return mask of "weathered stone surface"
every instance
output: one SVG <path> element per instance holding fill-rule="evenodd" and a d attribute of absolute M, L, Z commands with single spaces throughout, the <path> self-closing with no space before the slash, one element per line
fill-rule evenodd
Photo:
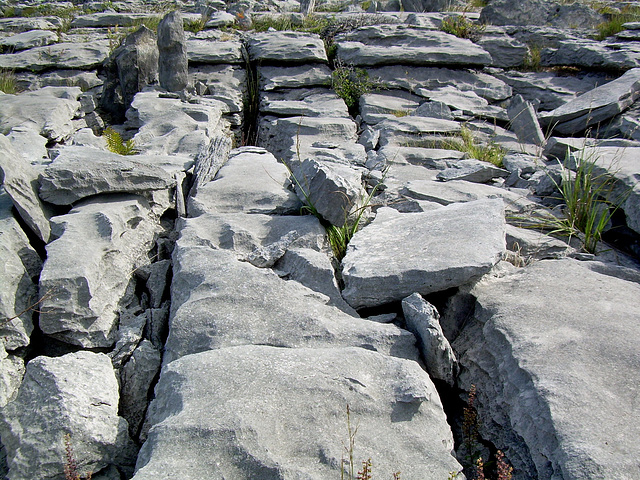
<path fill-rule="evenodd" d="M 416 147 L 424 147 L 429 146 L 433 143 L 430 134 L 453 134 L 458 133 L 461 129 L 460 124 L 454 121 L 427 117 L 408 116 L 397 118 L 388 118 L 375 126 L 380 132 L 380 146 L 393 145 Z"/>
<path fill-rule="evenodd" d="M 78 99 L 81 93 L 80 87 L 46 87 L 40 90 L 13 95 L 0 95 L 0 133 L 6 134 L 16 127 L 22 126 L 30 128 L 49 139 L 56 141 L 61 141 L 69 137 L 74 130 L 74 126 L 72 120 L 78 116 L 81 105 Z"/>
<path fill-rule="evenodd" d="M 108 40 L 99 40 L 88 43 L 61 43 L 40 47 L 33 48 L 16 53 L 0 55 L 0 68 L 4 68 L 19 71 L 27 71 L 38 72 L 49 68 L 72 69 L 83 69 L 88 70 L 100 67 L 104 60 L 108 57 L 110 49 Z"/>
<path fill-rule="evenodd" d="M 321 348 L 340 346 L 360 346 L 389 355 L 415 359 L 417 354 L 412 334 L 393 325 L 381 325 L 351 316 L 328 304 L 329 298 L 313 291 L 296 282 L 286 282 L 271 270 L 258 268 L 246 262 L 240 262 L 233 252 L 213 249 L 207 246 L 187 246 L 180 240 L 174 251 L 174 266 L 170 328 L 163 359 L 165 364 L 185 356 L 204 351 L 240 345 L 270 345 L 282 347 L 310 347 Z"/>
<path fill-rule="evenodd" d="M 343 296 L 348 303 L 355 308 L 376 306 L 400 300 L 413 293 L 427 294 L 459 286 L 488 271 L 499 259 L 505 247 L 504 232 L 504 209 L 502 200 L 493 199 L 448 206 L 430 212 L 401 214 L 392 209 L 380 209 L 375 220 L 356 234 L 347 248 L 347 253 L 342 263 L 345 286 Z"/>
<path fill-rule="evenodd" d="M 237 213 L 286 214 L 297 213 L 302 205 L 293 191 L 289 189 L 289 172 L 285 166 L 277 161 L 274 156 L 262 148 L 254 147 L 243 147 L 233 151 L 228 161 L 219 171 L 215 180 L 199 188 L 196 197 L 189 197 L 188 206 L 189 216 L 194 217 L 207 213 Z"/>
<path fill-rule="evenodd" d="M 409 67 L 397 65 L 381 67 L 367 69 L 370 77 L 375 79 L 388 88 L 402 89 L 413 93 L 418 87 L 432 90 L 443 87 L 452 86 L 461 91 L 473 91 L 478 95 L 490 101 L 504 100 L 512 96 L 512 89 L 504 81 L 482 72 L 475 72 L 467 70 L 454 70 L 445 68 L 429 67 Z"/>
<path fill-rule="evenodd" d="M 391 91 L 393 92 L 369 93 L 361 96 L 359 100 L 359 112 L 364 122 L 370 125 L 375 124 L 387 118 L 394 117 L 398 118 L 406 116 L 412 113 L 419 105 L 421 98 L 417 96 L 400 91 Z"/>
<path fill-rule="evenodd" d="M 12 214 L 12 202 L 8 195 L 0 187 L 0 257 L 2 261 L 0 265 L 0 335 L 2 339 L 3 349 L 11 350 L 28 345 L 33 328 L 33 310 L 27 309 L 37 302 L 37 287 L 33 280 L 38 276 L 41 265 L 40 258 L 30 245 L 27 237 Z"/>
<path fill-rule="evenodd" d="M 455 65 L 462 66 L 477 65 L 482 66 L 491 64 L 491 57 L 489 53 L 469 40 L 456 37 L 443 32 L 424 28 L 399 25 L 379 25 L 375 26 L 362 27 L 353 32 L 342 35 L 336 38 L 337 47 L 337 57 L 343 62 L 360 66 L 405 65 L 425 66 L 430 65 Z"/>
<path fill-rule="evenodd" d="M 53 32 L 46 30 L 32 30 L 27 32 L 21 33 L 5 38 L 0 39 L 0 51 L 5 50 L 14 52 L 42 46 L 49 45 L 58 41 L 58 35 Z"/>
<path fill-rule="evenodd" d="M 477 183 L 483 183 L 488 182 L 497 177 L 504 177 L 508 176 L 508 172 L 501 168 L 495 166 L 490 163 L 473 159 L 460 160 L 454 163 L 449 167 L 438 173 L 436 178 L 443 181 L 460 180 Z"/>
<path fill-rule="evenodd" d="M 0 18 L 0 31 L 15 32 L 15 33 L 26 32 L 34 30 L 56 30 L 56 25 L 51 20 L 51 18 L 28 18 Z"/>
<path fill-rule="evenodd" d="M 406 163 L 441 170 L 447 167 L 452 163 L 465 158 L 465 153 L 455 150 L 437 149 L 417 147 L 406 147 L 390 145 L 380 149 L 378 152 L 385 162 L 396 164 Z"/>
<path fill-rule="evenodd" d="M 28 72 L 16 72 L 15 76 L 18 87 L 22 90 L 37 90 L 41 88 L 49 86 L 68 87 L 80 87 L 83 92 L 85 92 L 103 84 L 103 82 L 97 75 L 96 71 L 62 70 L 56 70 L 39 74 L 35 74 Z"/>
<path fill-rule="evenodd" d="M 409 12 L 418 12 L 422 13 L 427 12 L 439 12 L 445 9 L 451 5 L 451 0 L 402 0 L 401 3 L 404 11 Z"/>
<path fill-rule="evenodd" d="M 544 133 L 540 127 L 535 110 L 531 104 L 523 99 L 520 95 L 515 95 L 512 100 L 507 111 L 511 125 L 511 129 L 516 133 L 518 140 L 524 143 L 531 143 L 538 146 L 544 145 L 545 141 Z"/>
<path fill-rule="evenodd" d="M 128 435 L 126 421 L 118 416 L 118 384 L 110 361 L 107 355 L 82 351 L 55 358 L 39 356 L 27 364 L 25 377 L 15 400 L 5 406 L 0 415 L 0 430 L 3 443 L 7 450 L 10 480 L 45 479 L 64 480 L 65 435 L 69 435 L 79 471 L 84 474 L 132 460 L 132 445 Z"/>
<path fill-rule="evenodd" d="M 32 165 L 48 164 L 50 160 L 48 156 L 48 151 L 46 147 L 47 139 L 39 134 L 35 131 L 26 126 L 19 126 L 13 128 L 6 136 L 17 154 L 21 156 L 24 160 Z"/>
<path fill-rule="evenodd" d="M 592 28 L 604 21 L 604 17 L 587 5 L 576 2 L 569 5 L 563 5 L 558 2 L 551 2 L 543 0 L 524 0 L 514 3 L 508 0 L 493 0 L 489 5 L 483 8 L 480 15 L 480 21 L 496 25 L 551 25 L 563 28 L 571 25 L 575 28 Z"/>
<path fill-rule="evenodd" d="M 319 89 L 309 90 L 308 95 L 296 92 L 296 95 L 291 95 L 287 93 L 272 92 L 267 95 L 262 96 L 260 104 L 260 110 L 262 114 L 289 117 L 297 116 L 314 117 L 349 117 L 348 109 L 344 101 L 332 91 L 328 90 L 323 91 Z"/>
<path fill-rule="evenodd" d="M 400 469 L 407 478 L 440 479 L 461 468 L 451 455 L 453 441 L 436 391 L 427 375 L 417 364 L 358 348 L 292 349 L 263 346 L 245 346 L 201 353 L 181 358 L 164 367 L 148 417 L 152 427 L 138 459 L 135 480 L 168 479 L 176 472 L 189 479 L 273 479 L 286 477 L 316 479 L 339 478 L 347 433 L 345 407 L 349 404 L 352 424 L 359 424 L 353 462 L 370 457 L 375 460 L 375 472 L 385 479 Z M 177 446 L 185 449 L 183 454 L 176 451 Z"/>
<path fill-rule="evenodd" d="M 415 334 L 418 340 L 418 347 L 425 362 L 426 369 L 431 378 L 446 382 L 449 386 L 454 386 L 458 368 L 457 360 L 449 342 L 444 335 L 440 323 L 440 315 L 434 306 L 422 298 L 420 294 L 415 293 L 402 300 L 402 308 L 408 330 Z"/>
<path fill-rule="evenodd" d="M 138 30 L 126 36 L 122 45 L 115 49 L 106 62 L 104 66 L 107 76 L 100 101 L 101 108 L 123 119 L 125 112 L 131 104 L 135 95 L 146 86 L 157 81 L 158 77 L 158 55 L 157 40 L 155 34 L 142 25 Z"/>
<path fill-rule="evenodd" d="M 0 174 L 5 192 L 11 199 L 21 217 L 33 232 L 44 242 L 48 242 L 51 231 L 49 221 L 52 212 L 49 207 L 43 204 L 38 195 L 38 171 L 29 164 L 28 160 L 21 157 L 6 137 L 0 135 Z"/>
<path fill-rule="evenodd" d="M 580 132 L 592 126 L 609 119 L 628 108 L 640 95 L 640 68 L 630 70 L 617 79 L 591 90 L 562 106 L 540 116 L 540 120 L 543 125 L 553 125 L 554 131 L 564 134 L 572 134 Z"/>
<path fill-rule="evenodd" d="M 15 399 L 19 388 L 22 382 L 25 371 L 25 367 L 24 360 L 18 356 L 8 354 L 5 349 L 4 343 L 0 342 L 0 408 L 5 407 L 7 403 Z"/>
<path fill-rule="evenodd" d="M 76 28 L 84 28 L 113 27 L 117 26 L 122 27 L 128 27 L 138 25 L 144 20 L 158 19 L 159 15 L 152 15 L 145 13 L 120 13 L 111 11 L 109 12 L 102 12 L 85 15 L 79 15 L 72 20 L 71 27 Z"/>
<path fill-rule="evenodd" d="M 529 51 L 527 45 L 517 40 L 506 35 L 485 35 L 476 43 L 492 55 L 492 66 L 503 68 L 510 68 L 522 66 Z"/>
<path fill-rule="evenodd" d="M 358 210 L 361 206 L 363 198 L 366 194 L 363 188 L 361 174 L 353 168 L 312 159 L 307 159 L 293 167 L 294 185 L 301 202 L 310 203 L 325 220 L 338 227 L 343 226 L 351 213 Z"/>
<path fill-rule="evenodd" d="M 269 91 L 286 88 L 316 87 L 321 86 L 327 87 L 331 85 L 331 71 L 327 65 L 315 65 L 305 65 L 289 67 L 271 66 L 259 66 L 258 71 L 258 75 L 260 88 L 264 91 Z"/>
<path fill-rule="evenodd" d="M 193 79 L 194 83 L 200 82 L 206 86 L 206 90 L 202 93 L 207 95 L 225 104 L 227 108 L 224 112 L 235 113 L 239 113 L 243 111 L 247 86 L 246 75 L 246 71 L 242 68 L 238 66 L 226 65 L 201 65 L 190 69 L 190 75 Z"/>
<path fill-rule="evenodd" d="M 228 108 L 221 102 L 211 99 L 202 100 L 199 104 L 186 103 L 176 98 L 168 98 L 161 96 L 160 92 L 152 90 L 145 90 L 135 96 L 130 109 L 126 112 L 129 127 L 140 129 L 134 138 L 137 147 L 142 153 L 155 154 L 180 154 L 193 155 L 209 144 L 210 138 L 220 134 L 222 112 Z"/>
<path fill-rule="evenodd" d="M 70 205 L 83 198 L 102 193 L 132 193 L 143 195 L 155 190 L 169 190 L 175 187 L 175 179 L 163 168 L 150 162 L 157 160 L 148 155 L 125 156 L 89 147 L 68 147 L 61 150 L 60 154 L 50 165 L 45 168 L 41 176 L 39 195 L 44 201 L 57 205 Z M 163 159 L 157 159 L 160 165 Z"/>
<path fill-rule="evenodd" d="M 129 360 L 124 366 L 120 374 L 120 414 L 127 421 L 131 437 L 136 438 L 141 427 L 147 408 L 149 390 L 161 367 L 161 353 L 149 340 L 143 340 L 135 350 Z"/>
<path fill-rule="evenodd" d="M 161 87 L 171 92 L 175 92 L 180 91 L 186 88 L 188 83 L 188 64 L 186 40 L 184 30 L 183 20 L 180 11 L 176 10 L 165 15 L 158 27 L 158 37 L 157 42 L 159 54 L 158 62 L 159 82 Z"/>
<path fill-rule="evenodd" d="M 41 304 L 40 325 L 43 332 L 68 343 L 85 347 L 108 347 L 114 344 L 118 317 L 119 303 L 133 293 L 128 291 L 130 274 L 138 266 L 148 262 L 147 253 L 151 247 L 158 228 L 147 201 L 140 197 L 128 195 L 113 195 L 108 197 L 98 197 L 80 202 L 66 215 L 52 218 L 52 235 L 56 239 L 47 245 L 47 258 L 40 279 L 40 292 L 50 292 L 50 296 Z"/>
<path fill-rule="evenodd" d="M 194 64 L 206 64 L 210 65 L 225 64 L 240 64 L 243 62 L 242 51 L 242 43 L 230 40 L 217 42 L 213 41 L 206 41 L 194 39 L 187 40 L 187 54 L 189 63 Z"/>
<path fill-rule="evenodd" d="M 627 440 L 638 436 L 638 411 L 634 407 L 637 397 L 638 374 L 636 348 L 640 335 L 637 322 L 638 306 L 627 301 L 640 295 L 640 285 L 590 271 L 575 260 L 551 260 L 538 262 L 503 278 L 480 283 L 471 292 L 477 299 L 474 321 L 453 344 L 462 368 L 459 385 L 467 391 L 472 383 L 476 385 L 481 434 L 491 439 L 497 448 L 508 449 L 510 461 L 515 468 L 515 479 L 556 477 L 582 479 L 633 478 L 637 472 L 633 445 Z"/>
<path fill-rule="evenodd" d="M 619 44 L 605 44 L 597 41 L 581 39 L 574 39 L 566 41 L 561 41 L 555 49 L 544 49 L 541 53 L 541 64 L 547 66 L 575 66 L 587 68 L 598 68 L 616 70 L 625 70 L 640 67 L 640 51 L 635 45 Z"/>
<path fill-rule="evenodd" d="M 574 249 L 562 240 L 544 234 L 530 229 L 519 228 L 508 224 L 506 227 L 506 235 L 507 249 L 517 256 L 515 263 L 520 263 L 520 267 L 528 264 L 535 260 L 558 258 L 562 258 L 574 253 Z"/>
<path fill-rule="evenodd" d="M 431 90 L 422 88 L 415 89 L 417 94 L 432 101 L 442 102 L 452 109 L 461 111 L 464 114 L 480 117 L 488 117 L 506 120 L 507 116 L 503 109 L 499 107 L 489 105 L 488 101 L 472 91 L 468 91 L 460 90 L 452 86 L 447 86 Z"/>
<path fill-rule="evenodd" d="M 279 65 L 286 64 L 292 64 L 327 63 L 327 57 L 323 42 L 319 36 L 314 34 L 294 32 L 277 31 L 273 32 L 256 33 L 248 39 L 247 47 L 250 59 L 257 62 L 261 62 L 265 64 L 274 63 Z"/>

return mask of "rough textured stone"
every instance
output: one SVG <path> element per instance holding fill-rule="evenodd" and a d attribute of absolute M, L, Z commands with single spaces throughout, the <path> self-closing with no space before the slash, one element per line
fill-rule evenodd
<path fill-rule="evenodd" d="M 322 39 L 318 35 L 306 33 L 277 31 L 271 32 L 257 33 L 251 36 L 248 41 L 247 47 L 250 59 L 254 61 L 266 64 L 274 63 L 278 65 L 287 64 L 294 64 L 327 63 L 327 57 Z"/>
<path fill-rule="evenodd" d="M 402 0 L 401 3 L 404 11 L 409 12 L 418 12 L 422 13 L 427 12 L 438 12 L 442 11 L 451 6 L 451 0 Z"/>
<path fill-rule="evenodd" d="M 156 190 L 171 190 L 175 185 L 175 180 L 163 167 L 154 165 L 151 161 L 157 160 L 160 165 L 163 159 L 155 159 L 150 156 L 124 156 L 88 147 L 66 147 L 50 165 L 45 168 L 40 179 L 40 197 L 47 202 L 57 205 L 70 205 L 83 198 L 102 193 L 133 193 L 141 195 Z"/>
<path fill-rule="evenodd" d="M 310 203 L 325 220 L 338 227 L 342 227 L 350 215 L 361 207 L 362 200 L 366 193 L 363 189 L 361 175 L 357 170 L 347 167 L 311 159 L 307 159 L 292 168 L 296 192 L 303 203 Z"/>
<path fill-rule="evenodd" d="M 20 386 L 22 382 L 25 371 L 25 367 L 24 360 L 18 356 L 8 354 L 5 349 L 4 343 L 0 342 L 0 408 L 6 407 L 7 403 L 14 400 L 17 395 Z"/>
<path fill-rule="evenodd" d="M 348 118 L 349 114 L 345 102 L 332 91 L 328 90 L 315 89 L 309 91 L 306 95 L 299 90 L 296 95 L 292 95 L 288 92 L 272 92 L 267 95 L 262 96 L 260 104 L 260 112 L 266 115 L 272 115 L 288 117 L 296 116 L 315 117 L 341 117 Z"/>
<path fill-rule="evenodd" d="M 473 159 L 468 159 L 464 160 L 460 160 L 454 163 L 449 167 L 438 173 L 436 178 L 443 181 L 460 180 L 477 183 L 486 183 L 497 177 L 504 177 L 508 176 L 508 172 L 487 162 Z"/>
<path fill-rule="evenodd" d="M 240 212 L 249 213 L 278 214 L 297 213 L 301 205 L 294 192 L 287 187 L 290 185 L 289 172 L 285 166 L 277 161 L 274 156 L 263 149 L 256 147 L 243 147 L 232 152 L 228 161 L 220 170 L 214 180 L 199 188 L 196 197 L 189 197 L 188 210 L 190 216 L 195 217 L 205 213 L 236 213 Z"/>
<path fill-rule="evenodd" d="M 147 253 L 151 247 L 158 227 L 146 201 L 142 197 L 113 195 L 105 198 L 97 197 L 80 202 L 66 215 L 52 218 L 54 240 L 47 245 L 47 258 L 40 279 L 40 292 L 51 292 L 51 296 L 41 303 L 40 326 L 43 332 L 71 344 L 87 347 L 108 347 L 114 344 L 118 317 L 119 302 L 132 293 L 127 291 L 131 273 L 137 266 L 148 262 Z"/>
<path fill-rule="evenodd" d="M 638 411 L 634 407 L 637 396 L 638 375 L 636 346 L 640 338 L 637 321 L 638 305 L 628 303 L 628 298 L 637 298 L 640 293 L 639 284 L 592 272 L 575 260 L 549 260 L 536 263 L 511 275 L 481 283 L 472 290 L 477 299 L 474 320 L 453 344 L 462 368 L 459 385 L 466 390 L 475 383 L 478 394 L 476 405 L 480 416 L 481 434 L 491 439 L 497 448 L 507 449 L 510 461 L 515 468 L 515 479 L 536 478 L 567 478 L 584 479 L 633 478 L 637 472 L 634 449 L 627 439 L 638 436 Z"/>
<path fill-rule="evenodd" d="M 21 33 L 5 38 L 0 39 L 0 51 L 5 50 L 14 52 L 42 46 L 49 45 L 58 41 L 58 35 L 53 32 L 45 30 L 32 30 L 27 32 Z"/>
<path fill-rule="evenodd" d="M 27 364 L 25 377 L 15 400 L 5 406 L 0 415 L 0 429 L 3 443 L 7 450 L 10 480 L 44 479 L 61 480 L 65 478 L 63 472 L 65 453 L 64 437 L 68 435 L 81 473 L 96 472 L 107 466 L 132 460 L 132 445 L 128 435 L 126 421 L 118 416 L 118 384 L 109 358 L 103 354 L 82 351 L 55 358 L 39 356 Z"/>
<path fill-rule="evenodd" d="M 529 52 L 527 45 L 506 35 L 485 35 L 476 43 L 491 54 L 493 67 L 508 68 L 519 67 L 523 65 Z"/>
<path fill-rule="evenodd" d="M 388 118 L 376 125 L 376 129 L 380 131 L 380 146 L 393 145 L 415 147 L 421 147 L 432 146 L 433 142 L 433 134 L 453 134 L 458 133 L 461 129 L 460 123 L 454 121 L 427 117 L 408 116 L 397 118 Z"/>
<path fill-rule="evenodd" d="M 591 90 L 562 106 L 540 116 L 540 120 L 543 125 L 554 125 L 554 130 L 562 134 L 574 134 L 585 130 L 589 127 L 609 119 L 628 108 L 640 95 L 640 67 L 627 72 L 617 79 Z"/>
<path fill-rule="evenodd" d="M 545 138 L 539 123 L 534 109 L 532 105 L 524 100 L 520 95 L 515 95 L 512 100 L 507 111 L 511 125 L 511 129 L 516 133 L 518 140 L 524 143 L 531 143 L 538 146 L 542 146 L 545 142 Z"/>
<path fill-rule="evenodd" d="M 235 41 L 221 41 L 219 42 L 191 39 L 187 41 L 187 54 L 189 63 L 194 64 L 205 64 L 209 65 L 226 64 L 240 64 L 243 62 L 242 49 L 242 43 Z"/>
<path fill-rule="evenodd" d="M 574 2 L 568 5 L 564 5 L 559 2 L 540 0 L 522 0 L 515 3 L 508 0 L 492 0 L 481 12 L 479 21 L 496 25 L 551 25 L 562 28 L 569 26 L 576 28 L 593 28 L 604 21 L 604 17 L 588 5 L 578 2 Z"/>
<path fill-rule="evenodd" d="M 559 42 L 557 48 L 545 49 L 541 52 L 541 64 L 545 66 L 574 66 L 586 68 L 597 68 L 620 71 L 640 67 L 640 50 L 635 46 L 624 44 L 604 44 L 597 41 L 585 39 L 572 39 Z"/>
<path fill-rule="evenodd" d="M 196 480 L 231 478 L 240 479 L 274 479 L 286 477 L 316 479 L 339 478 L 347 435 L 346 404 L 350 407 L 352 425 L 359 424 L 354 455 L 358 467 L 362 458 L 375 458 L 375 472 L 385 479 L 400 469 L 407 478 L 440 479 L 461 468 L 451 455 L 453 441 L 436 391 L 427 375 L 417 364 L 358 348 L 291 349 L 262 346 L 246 346 L 201 353 L 184 357 L 164 367 L 149 417 L 152 428 L 139 456 L 135 480 L 167 479 L 178 470 L 184 478 Z M 185 449 L 185 454 L 176 454 L 176 446 Z M 203 379 L 202 371 L 211 373 Z"/>
<path fill-rule="evenodd" d="M 535 260 L 558 258 L 562 258 L 574 253 L 574 249 L 562 240 L 544 234 L 530 229 L 519 228 L 512 225 L 506 225 L 506 235 L 507 249 L 517 257 L 515 262 L 521 266 L 528 264 Z"/>
<path fill-rule="evenodd" d="M 171 92 L 181 91 L 187 87 L 188 81 L 188 68 L 187 49 L 181 12 L 177 10 L 166 14 L 158 26 L 158 37 L 157 41 L 159 53 L 158 65 L 160 86 L 165 89 Z"/>
<path fill-rule="evenodd" d="M 0 21 L 0 30 L 2 31 L 18 33 L 22 32 L 26 32 L 34 30 L 56 30 L 56 25 L 52 23 L 51 18 L 2 18 Z"/>
<path fill-rule="evenodd" d="M 190 76 L 193 77 L 194 83 L 201 82 L 206 85 L 206 89 L 203 93 L 225 104 L 227 108 L 224 113 L 239 113 L 243 111 L 247 87 L 246 72 L 244 69 L 238 66 L 226 65 L 200 65 L 196 68 L 190 68 Z"/>
<path fill-rule="evenodd" d="M 353 308 L 370 307 L 401 300 L 412 293 L 426 294 L 441 291 L 467 283 L 473 278 L 487 272 L 499 259 L 505 247 L 504 232 L 504 209 L 502 200 L 493 199 L 448 206 L 430 212 L 401 214 L 391 209 L 380 209 L 374 221 L 356 234 L 347 248 L 347 253 L 342 263 L 345 286 L 343 297 Z"/>
<path fill-rule="evenodd" d="M 403 91 L 393 91 L 389 93 L 384 92 L 380 93 L 370 93 L 362 95 L 359 100 L 359 112 L 364 122 L 370 125 L 375 124 L 387 118 L 394 117 L 403 117 L 413 112 L 419 105 L 420 97 L 409 94 L 402 95 Z"/>
<path fill-rule="evenodd" d="M 16 95 L 0 95 L 0 133 L 6 134 L 16 127 L 29 127 L 50 140 L 61 141 L 69 137 L 74 130 L 74 126 L 72 120 L 78 116 L 81 106 L 78 99 L 82 91 L 77 87 L 46 87 L 37 91 L 23 93 Z"/>
<path fill-rule="evenodd" d="M 28 160 L 22 158 L 12 146 L 7 138 L 0 134 L 0 174 L 5 192 L 11 199 L 21 217 L 33 232 L 45 243 L 49 241 L 51 231 L 49 221 L 52 212 L 49 207 L 43 204 L 38 195 L 38 171 L 29 164 Z"/>
<path fill-rule="evenodd" d="M 16 53 L 0 55 L 0 68 L 4 68 L 19 71 L 26 71 L 39 72 L 50 68 L 71 69 L 82 69 L 89 70 L 95 68 L 99 68 L 110 53 L 109 40 L 97 40 L 89 43 L 60 43 L 21 51 Z"/>
<path fill-rule="evenodd" d="M 135 13 L 125 12 L 121 13 L 112 11 L 107 12 L 102 12 L 85 15 L 79 15 L 72 20 L 71 27 L 76 28 L 87 28 L 110 27 L 120 26 L 121 27 L 129 27 L 134 26 L 145 20 L 157 20 L 160 15 L 150 15 L 146 13 Z"/>
<path fill-rule="evenodd" d="M 477 65 L 482 66 L 491 64 L 491 57 L 489 53 L 469 40 L 456 37 L 443 32 L 423 28 L 398 25 L 378 25 L 376 26 L 362 27 L 353 32 L 342 35 L 336 38 L 337 47 L 337 56 L 343 63 L 366 66 L 395 65 L 399 64 L 420 66 L 433 65 L 455 65 L 462 66 Z"/>
<path fill-rule="evenodd" d="M 258 68 L 258 76 L 260 84 L 260 88 L 264 91 L 270 91 L 278 89 L 292 88 L 313 87 L 323 86 L 327 87 L 331 85 L 331 71 L 327 65 L 302 65 L 300 66 L 287 67 L 273 66 L 263 66 Z"/>
<path fill-rule="evenodd" d="M 28 345 L 33 328 L 33 310 L 27 309 L 37 301 L 37 287 L 34 281 L 38 276 L 41 266 L 40 258 L 30 245 L 28 239 L 13 216 L 11 199 L 0 186 L 0 257 L 2 261 L 0 265 L 0 335 L 2 339 L 3 349 L 11 350 Z"/>

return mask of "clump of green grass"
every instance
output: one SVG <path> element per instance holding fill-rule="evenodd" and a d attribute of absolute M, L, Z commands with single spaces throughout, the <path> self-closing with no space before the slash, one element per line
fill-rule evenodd
<path fill-rule="evenodd" d="M 197 33 L 203 30 L 209 20 L 209 16 L 202 14 L 201 18 L 197 20 L 190 20 L 185 22 L 184 29 L 193 33 Z"/>
<path fill-rule="evenodd" d="M 264 15 L 254 18 L 252 28 L 257 32 L 263 32 L 272 28 L 279 31 L 296 31 L 320 34 L 329 24 L 329 20 L 326 17 L 313 15 L 308 15 L 301 18 L 287 15 L 280 15 L 276 16 L 268 15 Z"/>
<path fill-rule="evenodd" d="M 4 69 L 0 69 L 0 90 L 6 94 L 14 94 L 18 93 L 17 84 L 15 74 L 13 70 Z"/>
<path fill-rule="evenodd" d="M 353 113 L 357 105 L 360 96 L 373 91 L 379 87 L 378 83 L 370 78 L 368 72 L 364 69 L 355 67 L 336 60 L 335 64 L 335 68 L 332 74 L 332 87 L 336 94 L 344 100 L 351 113 Z"/>
<path fill-rule="evenodd" d="M 442 148 L 453 150 L 457 150 L 466 153 L 472 158 L 490 163 L 501 168 L 503 167 L 503 161 L 506 151 L 501 146 L 496 143 L 491 141 L 486 144 L 477 142 L 471 130 L 467 127 L 463 126 L 459 134 L 459 139 L 454 139 L 443 142 Z"/>
<path fill-rule="evenodd" d="M 111 127 L 106 128 L 102 134 L 106 141 L 108 150 L 114 153 L 121 155 L 133 155 L 137 153 L 134 140 L 130 139 L 126 141 L 123 140 L 120 134 Z"/>
<path fill-rule="evenodd" d="M 469 39 L 476 42 L 482 35 L 486 29 L 486 25 L 480 25 L 471 21 L 464 15 L 455 15 L 444 19 L 441 24 L 440 30 L 446 33 L 454 35 L 460 38 Z"/>
<path fill-rule="evenodd" d="M 541 64 L 541 54 L 542 48 L 537 45 L 530 45 L 522 67 L 522 71 L 539 72 L 543 70 Z"/>
<path fill-rule="evenodd" d="M 635 22 L 640 21 L 640 7 L 636 6 L 625 6 L 620 11 L 609 15 L 610 18 L 606 21 L 597 26 L 598 33 L 596 39 L 601 40 L 614 35 L 624 30 L 623 24 L 629 22 Z"/>

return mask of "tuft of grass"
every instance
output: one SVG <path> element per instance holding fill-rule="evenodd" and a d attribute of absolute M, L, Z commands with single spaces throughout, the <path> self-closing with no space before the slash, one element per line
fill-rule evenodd
<path fill-rule="evenodd" d="M 257 32 L 263 32 L 272 28 L 279 31 L 296 31 L 320 34 L 329 24 L 329 20 L 325 17 L 311 14 L 301 18 L 292 16 L 282 15 L 275 16 L 269 15 L 264 15 L 254 18 L 252 28 Z"/>
<path fill-rule="evenodd" d="M 335 63 L 335 68 L 332 74 L 332 87 L 336 94 L 344 100 L 351 113 L 353 113 L 357 105 L 360 96 L 371 92 L 379 87 L 378 83 L 370 78 L 368 72 L 364 69 L 355 67 L 336 60 Z"/>
<path fill-rule="evenodd" d="M 190 20 L 186 21 L 184 27 L 185 31 L 189 31 L 193 33 L 198 33 L 204 29 L 209 20 L 209 16 L 202 14 L 200 19 L 196 20 Z"/>
<path fill-rule="evenodd" d="M 603 40 L 624 30 L 623 24 L 629 22 L 635 22 L 640 21 L 640 7 L 636 6 L 625 6 L 620 11 L 609 15 L 610 18 L 606 21 L 597 26 L 598 33 L 595 39 Z"/>
<path fill-rule="evenodd" d="M 446 33 L 454 35 L 460 38 L 469 39 L 476 42 L 482 35 L 486 29 L 486 25 L 480 25 L 471 21 L 464 15 L 457 15 L 446 18 L 441 22 L 440 30 Z"/>
<path fill-rule="evenodd" d="M 459 140 L 449 140 L 442 143 L 442 148 L 452 150 L 457 150 L 466 153 L 472 158 L 490 163 L 501 168 L 503 167 L 503 160 L 506 152 L 501 146 L 496 143 L 491 141 L 484 145 L 476 141 L 471 130 L 467 127 L 463 126 L 459 134 Z"/>
<path fill-rule="evenodd" d="M 539 72 L 543 70 L 541 63 L 541 54 L 542 48 L 537 45 L 530 45 L 522 67 L 523 72 L 524 71 Z"/>
<path fill-rule="evenodd" d="M 130 139 L 126 141 L 123 140 L 120 134 L 111 127 L 106 128 L 102 134 L 106 141 L 108 150 L 114 153 L 122 155 L 133 155 L 137 153 L 134 140 Z"/>
<path fill-rule="evenodd" d="M 6 94 L 14 94 L 18 93 L 17 84 L 15 74 L 13 70 L 5 69 L 0 69 L 0 91 Z"/>

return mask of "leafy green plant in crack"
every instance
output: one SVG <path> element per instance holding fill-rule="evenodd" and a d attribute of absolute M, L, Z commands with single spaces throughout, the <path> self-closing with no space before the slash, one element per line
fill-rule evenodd
<path fill-rule="evenodd" d="M 104 130 L 103 135 L 105 139 L 107 144 L 107 148 L 112 152 L 121 155 L 133 155 L 137 153 L 134 140 L 130 139 L 125 141 L 122 138 L 120 134 L 111 127 L 109 127 Z"/>
<path fill-rule="evenodd" d="M 379 83 L 371 79 L 367 71 L 361 68 L 356 68 L 352 65 L 348 65 L 337 59 L 335 63 L 336 68 L 332 73 L 332 87 L 336 94 L 344 100 L 351 113 L 353 113 L 357 105 L 360 96 L 371 92 L 379 87 Z"/>
<path fill-rule="evenodd" d="M 440 30 L 458 37 L 472 40 L 473 41 L 477 41 L 481 37 L 487 26 L 477 24 L 470 20 L 464 15 L 457 15 L 446 18 L 441 22 Z"/>
<path fill-rule="evenodd" d="M 494 142 L 490 141 L 486 144 L 479 143 L 475 138 L 472 131 L 468 127 L 463 126 L 459 134 L 458 139 L 453 139 L 442 143 L 442 148 L 452 150 L 457 150 L 466 153 L 472 158 L 491 163 L 496 166 L 502 168 L 503 166 L 503 160 L 506 152 L 501 146 Z"/>

